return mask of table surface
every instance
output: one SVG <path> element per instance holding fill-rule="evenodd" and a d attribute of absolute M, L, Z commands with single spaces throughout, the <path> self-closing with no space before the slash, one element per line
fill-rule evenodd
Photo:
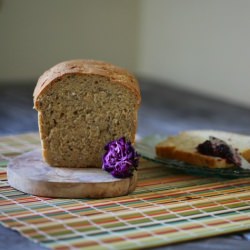
<path fill-rule="evenodd" d="M 242 107 L 238 105 L 221 101 L 215 98 L 204 96 L 180 89 L 174 87 L 152 79 L 139 78 L 142 94 L 142 102 L 139 113 L 138 130 L 139 137 L 142 137 L 153 134 L 161 134 L 163 135 L 174 134 L 180 131 L 191 129 L 213 129 L 229 131 L 250 134 L 250 108 Z M 33 107 L 32 94 L 35 83 L 6 84 L 0 85 L 0 136 L 37 131 L 37 114 Z M 209 249 L 213 250 L 226 249 L 249 249 L 250 243 L 250 231 L 242 233 L 189 242 L 165 247 L 157 248 L 158 249 L 176 250 L 189 249 Z M 0 225 L 0 249 L 30 250 L 37 249 L 47 249 L 40 245 L 36 244 L 25 238 L 15 231 L 4 227 Z"/>

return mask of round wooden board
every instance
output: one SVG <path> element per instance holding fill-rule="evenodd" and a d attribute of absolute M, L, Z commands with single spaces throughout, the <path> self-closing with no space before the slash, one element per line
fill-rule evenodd
<path fill-rule="evenodd" d="M 41 152 L 40 150 L 36 150 L 24 154 L 17 157 L 10 162 L 7 168 L 7 175 L 9 184 L 13 187 L 23 192 L 38 196 L 68 198 L 100 198 L 115 197 L 125 195 L 135 190 L 137 182 L 137 170 L 131 178 L 119 179 L 114 177 L 102 169 L 92 168 L 64 168 L 52 167 L 43 161 Z"/>

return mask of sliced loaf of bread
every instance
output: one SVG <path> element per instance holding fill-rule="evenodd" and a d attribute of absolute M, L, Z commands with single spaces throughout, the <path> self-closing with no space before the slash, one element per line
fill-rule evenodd
<path fill-rule="evenodd" d="M 39 79 L 36 87 L 34 91 L 34 107 L 38 112 L 38 121 L 44 159 L 49 165 L 60 167 L 101 167 L 101 158 L 104 151 L 104 146 L 109 142 L 123 136 L 128 140 L 134 143 L 137 126 L 137 114 L 141 98 L 139 86 L 135 77 L 126 70 L 105 62 L 90 60 L 73 60 L 60 63 L 56 65 L 44 73 Z"/>
<path fill-rule="evenodd" d="M 171 136 L 156 145 L 155 149 L 158 156 L 166 158 L 175 159 L 189 163 L 199 166 L 205 166 L 213 168 L 221 168 L 232 167 L 233 165 L 228 163 L 227 160 L 220 157 L 216 157 L 202 154 L 198 152 L 197 147 L 199 144 L 203 143 L 208 140 L 210 136 L 218 138 L 235 148 L 240 155 L 250 162 L 250 136 L 234 133 L 221 131 L 207 130 L 194 130 L 192 131 L 185 131 L 175 136 Z"/>

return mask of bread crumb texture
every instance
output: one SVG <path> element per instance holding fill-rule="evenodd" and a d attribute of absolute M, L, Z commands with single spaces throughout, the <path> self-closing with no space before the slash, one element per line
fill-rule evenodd
<path fill-rule="evenodd" d="M 60 63 L 41 76 L 34 92 L 34 106 L 38 113 L 38 121 L 44 160 L 52 166 L 65 167 L 97 167 L 101 168 L 101 159 L 104 152 L 104 146 L 110 141 L 124 136 L 133 143 L 134 143 L 137 126 L 137 114 L 140 101 L 140 92 L 138 84 L 135 78 L 126 71 L 109 64 L 97 61 L 79 60 Z"/>

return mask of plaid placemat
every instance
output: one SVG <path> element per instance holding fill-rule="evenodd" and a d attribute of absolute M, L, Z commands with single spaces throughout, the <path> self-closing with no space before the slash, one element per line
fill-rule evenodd
<path fill-rule="evenodd" d="M 4 137 L 0 138 L 0 220 L 3 225 L 16 230 L 29 239 L 39 242 L 47 247 L 58 250 L 73 249 L 144 249 L 148 247 L 154 247 L 206 237 L 218 235 L 250 229 L 250 178 L 232 179 L 226 179 L 211 177 L 193 176 L 167 169 L 166 167 L 142 160 L 139 169 L 139 181 L 137 189 L 131 195 L 116 198 L 102 199 L 55 199 L 32 196 L 13 189 L 8 184 L 6 176 L 6 166 L 10 159 L 20 154 L 35 149 L 41 145 L 37 134 L 25 134 L 23 135 Z"/>

